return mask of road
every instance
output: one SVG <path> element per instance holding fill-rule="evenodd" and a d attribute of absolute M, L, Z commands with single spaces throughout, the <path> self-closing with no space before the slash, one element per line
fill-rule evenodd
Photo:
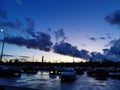
<path fill-rule="evenodd" d="M 81 75 L 77 75 L 77 77 L 76 81 L 72 82 L 61 82 L 60 77 L 58 76 L 54 76 L 50 77 L 48 72 L 44 71 L 40 71 L 36 74 L 22 74 L 22 76 L 18 78 L 0 78 L 0 85 L 14 86 L 19 87 L 29 88 L 41 90 L 120 90 L 120 81 L 118 80 L 108 78 L 107 80 L 97 80 L 93 77 L 89 77 L 85 74 Z"/>

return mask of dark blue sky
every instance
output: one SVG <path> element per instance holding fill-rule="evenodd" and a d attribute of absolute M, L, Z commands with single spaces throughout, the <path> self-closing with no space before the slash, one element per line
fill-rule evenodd
<path fill-rule="evenodd" d="M 9 21 L 11 22 L 15 22 L 15 19 L 19 19 L 24 25 L 25 21 L 24 18 L 31 18 L 35 23 L 35 32 L 38 31 L 46 32 L 47 28 L 51 28 L 52 32 L 58 30 L 62 28 L 64 29 L 65 36 L 67 37 L 66 42 L 68 42 L 74 46 L 77 46 L 78 49 L 85 49 L 91 52 L 91 51 L 95 51 L 102 52 L 102 49 L 106 48 L 104 46 L 110 42 L 111 40 L 119 38 L 119 34 L 120 32 L 118 28 L 107 23 L 104 19 L 105 16 L 112 14 L 115 10 L 119 10 L 120 8 L 120 0 L 3 0 L 4 5 L 0 7 L 3 8 L 7 13 L 8 19 L 6 20 L 0 18 L 1 22 L 3 21 L 5 22 Z M 56 60 L 62 59 L 63 57 L 63 56 L 59 55 L 61 56 L 55 54 L 51 52 L 47 52 L 30 49 L 30 50 L 24 47 L 19 47 L 14 45 L 6 44 L 4 52 L 10 54 L 22 55 L 23 50 L 25 54 L 29 56 L 35 54 L 37 59 L 41 58 L 42 55 L 44 55 L 48 58 Z M 18 36 L 24 34 L 20 32 L 9 28 L 5 28 L 7 33 L 10 33 Z M 54 44 L 56 41 L 54 35 L 51 35 L 51 40 Z M 55 57 L 51 57 L 52 54 Z M 65 58 L 65 59 L 69 58 L 67 57 L 69 56 L 63 58 Z M 105 38 L 109 36 L 110 38 Z M 24 49 L 25 50 L 27 51 L 25 53 Z M 24 36 L 26 35 L 25 33 Z M 8 51 L 11 50 L 13 51 Z"/>

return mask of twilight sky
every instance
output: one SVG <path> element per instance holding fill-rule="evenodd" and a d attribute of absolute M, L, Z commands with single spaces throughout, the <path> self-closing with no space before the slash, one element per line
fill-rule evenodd
<path fill-rule="evenodd" d="M 33 54 L 35 59 L 36 60 L 40 61 L 41 60 L 41 56 L 45 56 L 45 60 L 53 62 L 54 61 L 62 62 L 65 61 L 73 61 L 73 57 L 78 57 L 78 58 L 74 58 L 75 61 L 79 61 L 83 60 L 79 58 L 88 59 L 89 59 L 89 54 L 93 52 L 99 52 L 99 54 L 102 54 L 106 52 L 104 51 L 103 53 L 103 49 L 109 49 L 111 50 L 108 50 L 106 55 L 109 54 L 109 55 L 113 53 L 113 49 L 111 49 L 110 42 L 119 40 L 120 36 L 119 37 L 120 31 L 119 27 L 120 23 L 120 0 L 0 0 L 0 28 L 4 30 L 7 34 L 7 37 L 4 50 L 4 54 L 9 55 L 14 55 L 13 59 L 14 58 L 20 58 L 20 56 L 25 56 L 32 57 L 28 59 L 32 60 Z M 112 15 L 114 16 L 116 10 L 116 13 L 118 9 L 118 12 L 116 16 L 118 15 L 118 19 L 117 17 L 118 22 L 113 21 L 113 19 Z M 0 32 L 0 39 L 2 42 L 3 36 L 3 32 Z M 115 53 L 114 57 L 119 57 L 117 54 Z M 2 47 L 2 43 L 0 41 L 0 48 Z"/>

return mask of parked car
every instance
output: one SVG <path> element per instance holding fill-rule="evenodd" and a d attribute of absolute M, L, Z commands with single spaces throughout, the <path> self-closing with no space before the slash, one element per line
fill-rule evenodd
<path fill-rule="evenodd" d="M 49 75 L 59 75 L 61 73 L 59 71 L 55 70 L 50 70 L 49 73 Z"/>
<path fill-rule="evenodd" d="M 84 71 L 82 67 L 75 67 L 75 70 L 76 74 L 81 75 L 85 72 Z"/>
<path fill-rule="evenodd" d="M 0 76 L 3 77 L 17 77 L 21 76 L 21 71 L 16 68 L 11 67 L 9 66 L 1 66 L 0 69 Z"/>
<path fill-rule="evenodd" d="M 61 73 L 61 81 L 66 80 L 76 80 L 76 73 L 74 69 L 75 68 L 67 68 L 62 72 Z"/>
<path fill-rule="evenodd" d="M 91 70 L 86 73 L 90 76 L 103 77 L 108 77 L 109 75 L 109 73 L 106 69 L 102 68 L 98 68 Z"/>

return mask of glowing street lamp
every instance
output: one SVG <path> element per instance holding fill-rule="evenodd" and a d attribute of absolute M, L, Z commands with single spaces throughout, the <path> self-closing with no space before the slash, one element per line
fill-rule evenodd
<path fill-rule="evenodd" d="M 2 33 L 3 31 L 3 29 L 0 30 Z"/>
<path fill-rule="evenodd" d="M 4 36 L 2 46 L 1 54 L 0 59 L 0 63 L 2 60 L 3 54 L 4 46 L 6 35 L 6 33 L 4 33 Z M 5 30 L 1 29 L 0 31 L 3 32 Z"/>

